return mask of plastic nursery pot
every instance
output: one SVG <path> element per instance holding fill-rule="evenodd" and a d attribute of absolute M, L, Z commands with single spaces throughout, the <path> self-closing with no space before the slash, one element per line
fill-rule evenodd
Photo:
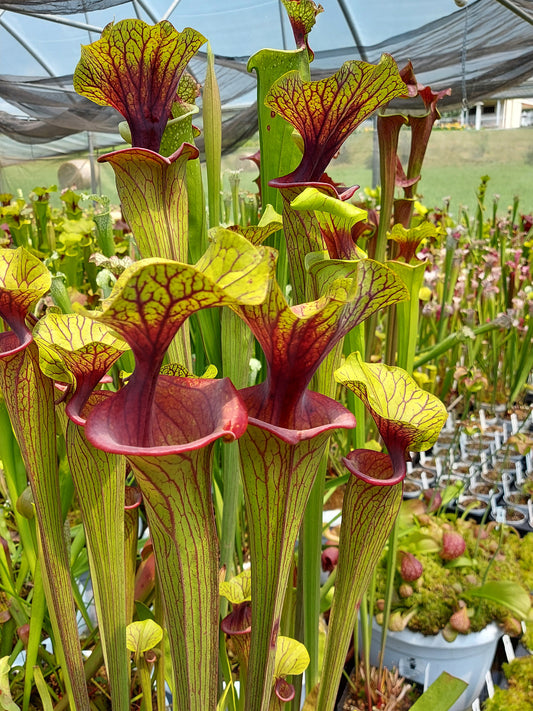
<path fill-rule="evenodd" d="M 488 433 L 486 434 L 475 434 L 468 439 L 468 443 L 469 449 L 473 452 L 481 452 L 490 450 L 491 445 L 494 444 L 494 434 Z"/>
<path fill-rule="evenodd" d="M 473 474 L 476 469 L 476 465 L 471 461 L 461 461 L 453 464 L 451 468 L 453 475 L 461 477 L 466 480 L 470 478 Z"/>
<path fill-rule="evenodd" d="M 449 486 L 462 487 L 464 488 L 466 485 L 466 481 L 463 477 L 457 476 L 453 474 L 445 474 L 440 477 L 437 482 L 435 486 L 442 490 Z"/>
<path fill-rule="evenodd" d="M 481 500 L 477 497 L 470 495 L 463 495 L 458 498 L 457 507 L 462 513 L 467 512 L 475 516 L 483 516 L 488 506 L 488 501 Z"/>
<path fill-rule="evenodd" d="M 435 481 L 435 473 L 429 470 L 424 467 L 416 467 L 411 470 L 413 471 L 408 472 L 407 476 L 409 480 L 423 483 L 425 475 L 428 486 L 431 486 Z"/>
<path fill-rule="evenodd" d="M 501 481 L 501 472 L 494 468 L 490 469 L 481 472 L 481 479 L 488 484 L 493 485 Z"/>
<path fill-rule="evenodd" d="M 522 512 L 527 516 L 528 512 L 528 501 L 531 497 L 527 494 L 516 491 L 507 494 L 503 496 L 504 500 L 507 505 L 515 508 Z"/>
<path fill-rule="evenodd" d="M 458 443 L 458 440 L 454 433 L 443 432 L 439 437 L 433 448 L 434 453 L 438 453 L 446 451 L 449 451 L 451 446 Z"/>
<path fill-rule="evenodd" d="M 501 520 L 501 515 L 505 516 L 505 523 L 509 525 L 513 526 L 522 530 L 531 530 L 527 521 L 527 514 L 513 506 L 508 505 L 497 508 L 504 511 L 498 516 L 495 511 L 491 510 L 490 517 L 493 520 Z"/>
<path fill-rule="evenodd" d="M 404 481 L 403 492 L 403 498 L 406 499 L 416 498 L 422 493 L 423 489 L 421 482 L 414 480 L 407 479 Z"/>
<path fill-rule="evenodd" d="M 424 686 L 424 690 L 444 671 L 467 682 L 468 686 L 456 703 L 451 707 L 450 711 L 466 711 L 480 694 L 485 682 L 485 676 L 491 667 L 502 631 L 496 624 L 492 623 L 479 632 L 463 635 L 459 634 L 453 642 L 447 642 L 441 634 L 428 636 L 407 629 L 400 632 L 388 632 L 383 663 L 388 669 L 397 668 L 401 676 Z M 381 643 L 382 628 L 373 619 L 370 663 L 377 666 Z"/>
<path fill-rule="evenodd" d="M 437 467 L 437 458 L 432 454 L 428 454 L 424 452 L 418 453 L 411 453 L 414 463 L 415 462 L 425 469 L 429 470 L 433 473 L 436 473 Z M 418 456 L 415 455 L 418 454 Z"/>
<path fill-rule="evenodd" d="M 470 484 L 468 493 L 477 498 L 488 502 L 492 497 L 501 493 L 502 488 L 497 485 L 492 485 L 485 482 L 479 482 L 475 483 Z"/>

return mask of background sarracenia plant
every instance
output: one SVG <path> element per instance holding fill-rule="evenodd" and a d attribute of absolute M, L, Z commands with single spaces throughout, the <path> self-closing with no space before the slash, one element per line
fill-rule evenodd
<path fill-rule="evenodd" d="M 308 688 L 318 682 L 319 553 L 326 456 L 331 432 L 356 427 L 356 417 L 336 399 L 336 378 L 351 387 L 372 414 L 387 451 L 372 455 L 360 447 L 345 460 L 351 476 L 344 510 L 339 582 L 317 708 L 332 711 L 355 612 L 397 511 L 408 450 L 431 446 L 443 421 L 443 408 L 435 397 L 419 389 L 405 372 L 348 358 L 340 371 L 344 338 L 365 348 L 364 321 L 416 294 L 416 280 L 406 289 L 401 270 L 371 258 L 355 244 L 357 227 L 367 216 L 348 202 L 354 191 L 335 188 L 323 172 L 345 139 L 367 116 L 408 90 L 393 59 L 386 54 L 377 65 L 350 61 L 329 78 L 310 82 L 308 34 L 318 10 L 314 3 L 287 2 L 298 48 L 291 52 L 257 54 L 250 62 L 259 86 L 263 218 L 256 227 L 217 229 L 216 199 L 210 201 L 208 242 L 192 123 L 194 92 L 182 73 L 205 39 L 193 29 L 177 32 L 167 21 L 151 27 L 134 19 L 107 26 L 98 42 L 83 48 L 74 87 L 91 100 L 118 108 L 128 124 L 122 131 L 132 145 L 101 158 L 114 168 L 121 202 L 141 259 L 130 265 L 114 261 L 108 226 L 99 220 L 105 279 L 88 259 L 85 229 L 73 205 L 64 238 L 67 284 L 88 283 L 93 310 L 74 314 L 62 281 L 57 283 L 57 309 L 38 319 L 30 311 L 50 288 L 49 270 L 23 248 L 0 252 L 0 314 L 11 329 L 1 335 L 0 373 L 5 401 L 30 479 L 37 518 L 42 567 L 57 651 L 72 709 L 89 709 L 73 602 L 62 527 L 65 513 L 59 505 L 55 425 L 64 435 L 66 456 L 86 534 L 101 648 L 110 683 L 113 709 L 129 707 L 131 686 L 128 649 L 133 649 L 147 707 L 150 682 L 142 645 L 132 646 L 131 607 L 130 555 L 124 556 L 124 484 L 134 479 L 142 494 L 157 570 L 153 609 L 137 606 L 136 617 L 153 616 L 166 633 L 157 643 L 157 699 L 164 704 L 164 678 L 169 682 L 176 708 L 203 711 L 228 707 L 262 711 L 300 702 L 287 676 L 300 674 L 309 662 Z M 219 644 L 219 547 L 229 578 L 242 567 L 242 550 L 234 555 L 235 517 L 241 495 L 246 505 L 245 535 L 251 567 L 249 596 L 229 598 L 251 643 L 239 647 L 243 684 L 236 695 L 223 638 Z M 203 95 L 204 125 L 216 123 L 216 90 Z M 263 360 L 263 381 L 247 388 L 251 353 Z M 295 569 L 305 621 L 294 620 L 292 600 Z M 225 378 L 197 377 L 211 363 Z M 243 494 L 240 489 L 235 439 L 239 439 Z M 379 535 L 371 534 L 371 515 L 382 521 Z M 402 359 L 411 364 L 412 349 L 401 345 Z M 219 700 L 219 667 L 227 685 Z M 210 156 L 210 172 L 216 172 L 216 149 Z M 29 634 L 41 631 L 36 616 Z M 276 205 L 283 216 L 274 214 L 266 202 Z M 33 540 L 21 521 L 21 535 Z M 260 245 L 268 239 L 279 249 Z"/>

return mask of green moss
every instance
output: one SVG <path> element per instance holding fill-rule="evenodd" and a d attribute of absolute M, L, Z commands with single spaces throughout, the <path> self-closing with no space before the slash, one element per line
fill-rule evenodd
<path fill-rule="evenodd" d="M 521 640 L 523 645 L 531 652 L 533 652 L 533 625 L 529 624 L 526 628 L 526 632 L 523 635 Z"/>
<path fill-rule="evenodd" d="M 508 681 L 509 688 L 506 689 L 496 688 L 494 696 L 483 704 L 483 711 L 531 711 L 533 708 L 533 656 L 518 657 L 508 664 L 503 664 L 503 670 Z"/>
<path fill-rule="evenodd" d="M 463 603 L 467 605 L 471 632 L 479 631 L 493 621 L 502 624 L 510 620 L 511 615 L 508 609 L 493 602 L 475 597 L 468 591 L 492 580 L 508 580 L 518 583 L 528 591 L 533 589 L 533 533 L 520 538 L 514 529 L 506 526 L 502 531 L 493 524 L 482 527 L 474 521 L 434 516 L 419 520 L 407 516 L 402 519 L 403 527 L 400 532 L 399 549 L 413 553 L 422 564 L 424 571 L 420 579 L 412 583 L 413 594 L 406 598 L 401 598 L 398 593 L 402 580 L 398 570 L 396 574 L 392 610 L 400 612 L 403 616 L 416 609 L 408 624 L 409 629 L 428 635 L 435 635 L 446 626 L 452 614 L 458 610 Z M 437 552 L 427 552 L 433 547 L 429 543 L 441 540 L 444 529 L 459 531 L 466 543 L 465 553 L 458 561 L 444 562 Z M 377 572 L 377 599 L 385 598 L 386 563 L 383 557 Z"/>

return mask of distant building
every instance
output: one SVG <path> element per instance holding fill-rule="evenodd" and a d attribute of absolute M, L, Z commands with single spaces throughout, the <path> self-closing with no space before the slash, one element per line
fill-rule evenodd
<path fill-rule="evenodd" d="M 484 128 L 494 128 L 507 129 L 533 125 L 533 77 L 525 82 L 500 91 L 469 108 L 467 124 L 477 129 Z"/>

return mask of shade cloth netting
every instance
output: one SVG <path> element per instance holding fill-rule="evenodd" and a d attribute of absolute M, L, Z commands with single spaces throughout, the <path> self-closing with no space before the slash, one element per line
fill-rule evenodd
<path fill-rule="evenodd" d="M 321 0 L 327 11 L 319 15 L 310 42 L 315 54 L 312 70 L 313 79 L 329 75 L 349 58 L 377 62 L 383 52 L 389 52 L 401 66 L 411 59 L 419 81 L 435 90 L 451 87 L 453 93 L 439 104 L 443 110 L 474 103 L 533 76 L 533 2 L 529 0 L 472 0 L 462 9 L 452 2 L 434 3 L 429 15 L 421 11 L 427 0 L 375 0 L 373 4 L 381 13 L 394 12 L 400 6 L 412 14 L 409 30 L 370 42 L 371 34 L 359 29 L 358 23 L 369 3 L 358 0 Z M 0 114 L 0 131 L 7 139 L 0 142 L 0 161 L 4 164 L 18 160 L 24 153 L 24 144 L 32 144 L 32 157 L 39 156 L 39 147 L 54 141 L 89 131 L 94 135 L 96 145 L 109 145 L 120 118 L 114 109 L 98 106 L 77 95 L 72 88 L 72 73 L 76 60 L 70 61 L 59 76 L 53 76 L 53 68 L 39 57 L 32 75 L 20 76 L 13 72 L 24 63 L 3 54 L 0 63 L 0 97 L 6 104 Z M 213 0 L 196 1 L 196 7 L 213 7 L 212 18 L 206 11 L 198 17 L 212 30 L 187 22 L 208 36 L 216 56 L 216 66 L 223 108 L 223 150 L 230 150 L 256 130 L 255 111 L 252 105 L 256 77 L 245 70 L 249 54 L 265 45 L 292 48 L 288 27 L 279 10 L 278 2 L 235 0 L 213 5 Z M 51 39 L 57 30 L 65 55 L 67 26 L 56 22 L 72 18 L 79 23 L 72 56 L 79 56 L 80 28 L 85 23 L 82 42 L 87 43 L 98 38 L 96 30 L 108 21 L 110 8 L 115 20 L 135 15 L 133 8 L 146 10 L 142 18 L 150 22 L 161 18 L 171 5 L 172 11 L 168 19 L 180 30 L 184 25 L 181 12 L 188 3 L 165 0 L 137 0 L 134 5 L 126 0 L 0 0 L 0 29 L 14 46 L 24 44 L 23 23 L 41 23 Z M 243 23 L 249 22 L 254 7 L 262 26 L 259 33 L 250 26 L 238 28 L 241 33 L 233 43 L 217 36 L 217 28 L 224 29 L 226 22 L 242 15 Z M 199 53 L 189 67 L 200 82 L 205 75 L 206 53 Z M 238 56 L 222 56 L 216 46 L 237 48 Z M 417 27 L 416 16 L 437 18 Z M 232 5 L 239 6 L 239 15 L 230 15 Z M 447 14 L 439 18 L 434 5 Z M 35 71 L 44 68 L 49 77 Z M 58 54 L 53 58 L 57 67 Z M 159 14 L 152 9 L 157 5 Z"/>

